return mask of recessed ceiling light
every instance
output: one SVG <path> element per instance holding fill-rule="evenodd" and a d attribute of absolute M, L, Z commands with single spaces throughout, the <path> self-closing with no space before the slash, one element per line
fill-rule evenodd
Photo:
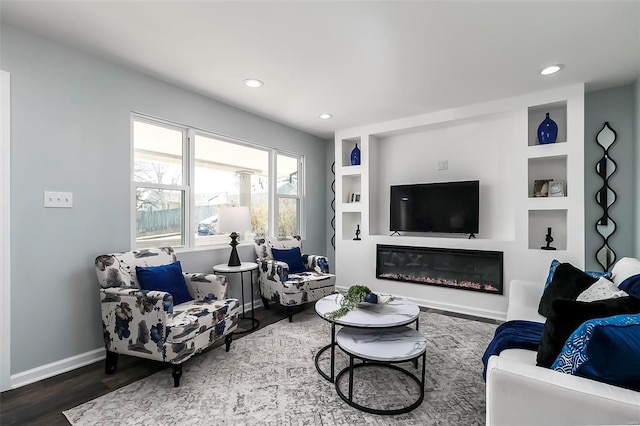
<path fill-rule="evenodd" d="M 539 71 L 541 75 L 550 75 L 556 73 L 564 68 L 564 64 L 555 64 L 553 65 L 547 66 L 542 69 Z"/>
<path fill-rule="evenodd" d="M 319 115 L 320 120 L 321 119 L 325 119 L 323 120 L 329 119 L 333 117 L 333 115 L 329 113 L 323 113 Z"/>
<path fill-rule="evenodd" d="M 244 82 L 248 87 L 255 88 L 261 87 L 263 84 L 263 82 L 257 79 L 245 79 Z"/>

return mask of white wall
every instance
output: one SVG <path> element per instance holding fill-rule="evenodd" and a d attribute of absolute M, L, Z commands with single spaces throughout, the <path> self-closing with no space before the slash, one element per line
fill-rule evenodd
<path fill-rule="evenodd" d="M 390 293 L 410 299 L 421 305 L 490 318 L 505 318 L 509 283 L 513 279 L 545 280 L 552 258 L 584 268 L 584 85 L 576 85 L 563 88 L 355 128 L 340 130 L 335 139 L 336 162 L 343 165 L 338 171 L 338 199 L 345 199 L 345 194 L 360 186 L 363 202 L 359 205 L 341 203 L 338 207 L 338 235 L 336 253 L 337 286 L 343 289 L 355 284 L 366 285 L 375 291 Z M 375 278 L 377 244 L 460 249 L 500 251 L 504 253 L 504 295 L 499 295 Z M 479 180 L 481 185 L 480 202 L 480 231 L 475 239 L 452 235 L 402 232 L 402 236 L 391 236 L 389 228 L 389 189 L 390 185 L 450 181 Z M 553 145 L 541 146 L 531 140 L 539 123 L 538 114 L 548 108 L 555 109 L 560 105 L 565 117 L 558 117 L 559 126 L 563 126 L 563 139 Z M 531 197 L 532 175 L 558 173 L 567 179 L 568 197 L 539 199 Z M 350 166 L 345 159 L 355 140 L 361 141 L 362 166 Z M 553 222 L 557 251 L 540 250 L 548 224 Z M 351 235 L 357 223 L 363 230 L 362 241 L 353 241 Z M 436 171 L 437 161 L 448 160 L 448 170 Z M 535 160 L 531 176 L 529 160 Z"/>
<path fill-rule="evenodd" d="M 515 209 L 511 190 L 512 186 L 505 177 L 513 174 L 514 164 L 510 160 L 514 155 L 513 139 L 516 132 L 513 115 L 505 113 L 465 119 L 387 137 L 379 137 L 376 142 L 379 162 L 374 170 L 379 188 L 388 189 L 391 185 L 472 180 L 479 180 L 481 184 L 479 238 L 489 238 L 501 240 L 513 240 Z M 376 223 L 372 225 L 371 234 L 390 235 L 389 222 L 390 191 L 381 189 L 378 194 L 376 208 L 378 212 Z M 448 162 L 448 170 L 436 170 L 436 163 L 443 160 Z M 494 205 L 500 205 L 504 208 L 494 209 Z"/>
<path fill-rule="evenodd" d="M 76 362 L 90 361 L 94 350 L 103 348 L 98 291 L 93 262 L 98 254 L 130 249 L 130 112 L 135 111 L 237 138 L 302 154 L 306 157 L 307 215 L 305 251 L 324 254 L 326 235 L 326 141 L 181 89 L 4 24 L 0 32 L 2 69 L 11 73 L 12 94 L 11 115 L 11 371 L 14 383 L 74 366 Z M 228 260 L 229 246 L 216 249 L 178 253 L 186 271 L 211 271 L 212 265 Z M 44 190 L 71 191 L 74 204 L 73 209 L 43 209 Z M 254 246 L 244 246 L 239 249 L 242 260 L 255 259 Z M 240 296 L 240 288 L 232 283 L 230 290 L 231 296 Z"/>

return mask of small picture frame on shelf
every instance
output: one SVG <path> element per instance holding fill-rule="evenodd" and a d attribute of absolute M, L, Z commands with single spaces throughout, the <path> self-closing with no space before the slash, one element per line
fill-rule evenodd
<path fill-rule="evenodd" d="M 539 180 L 535 180 L 534 183 L 533 193 L 533 197 L 547 197 L 549 194 L 549 183 L 552 182 L 552 179 L 543 179 Z"/>
<path fill-rule="evenodd" d="M 566 196 L 566 189 L 565 182 L 563 181 L 558 180 L 554 180 L 549 182 L 548 187 L 548 196 L 551 197 L 562 197 Z"/>

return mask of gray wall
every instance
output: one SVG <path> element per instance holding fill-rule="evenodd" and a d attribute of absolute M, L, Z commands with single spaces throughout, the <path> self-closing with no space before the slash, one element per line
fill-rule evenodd
<path fill-rule="evenodd" d="M 11 73 L 11 272 L 11 373 L 15 374 L 102 347 L 98 286 L 93 266 L 95 255 L 130 249 L 130 111 L 136 111 L 226 135 L 302 154 L 306 157 L 307 220 L 305 252 L 321 254 L 326 251 L 326 157 L 326 141 L 170 85 L 98 58 L 3 24 L 0 35 L 1 45 L 0 68 Z M 182 252 L 178 256 L 187 271 L 210 271 L 213 264 L 227 262 L 229 247 L 210 250 Z M 74 198 L 73 209 L 43 209 L 44 190 L 71 191 Z M 252 245 L 239 249 L 242 260 L 249 261 L 256 257 Z M 231 296 L 240 296 L 239 286 L 230 285 Z"/>
<path fill-rule="evenodd" d="M 636 127 L 638 120 L 637 102 L 638 92 L 636 83 L 609 89 L 585 93 L 585 248 L 586 268 L 590 270 L 601 270 L 595 258 L 596 251 L 601 247 L 603 240 L 595 230 L 595 223 L 602 214 L 602 210 L 595 201 L 595 194 L 602 185 L 602 180 L 595 171 L 595 165 L 603 154 L 603 150 L 595 141 L 596 136 L 606 121 L 617 133 L 616 143 L 609 149 L 609 155 L 618 164 L 617 172 L 609 179 L 610 187 L 617 192 L 617 200 L 609 210 L 610 216 L 617 223 L 617 230 L 610 239 L 609 244 L 617 254 L 617 258 L 639 255 L 636 241 L 638 222 L 636 208 L 639 199 L 638 195 L 637 170 L 640 166 L 637 155 L 638 139 L 636 135 Z"/>
<path fill-rule="evenodd" d="M 635 176 L 634 181 L 635 207 L 635 224 L 636 228 L 635 237 L 635 253 L 634 257 L 640 258 L 640 78 L 636 80 L 634 87 L 635 101 L 635 133 L 634 137 L 635 141 L 634 148 L 635 146 Z"/>

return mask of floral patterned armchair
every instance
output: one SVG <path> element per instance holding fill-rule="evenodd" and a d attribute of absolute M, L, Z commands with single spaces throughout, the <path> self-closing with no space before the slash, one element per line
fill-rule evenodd
<path fill-rule="evenodd" d="M 177 260 L 172 247 L 164 247 L 101 255 L 95 259 L 96 274 L 99 280 L 104 342 L 107 349 L 105 371 L 109 375 L 116 371 L 118 353 L 171 363 L 174 386 L 178 388 L 182 371 L 182 363 L 224 337 L 227 352 L 232 342 L 232 332 L 237 328 L 240 309 L 238 299 L 227 299 L 227 280 L 223 275 L 182 273 L 191 300 L 174 306 L 172 295 L 166 291 L 141 290 L 135 266 L 146 267 L 171 264 Z"/>
<path fill-rule="evenodd" d="M 286 307 L 289 320 L 292 323 L 293 307 L 306 303 L 316 301 L 334 292 L 336 276 L 329 273 L 329 263 L 326 256 L 302 254 L 302 261 L 307 271 L 298 273 L 289 273 L 289 265 L 284 262 L 274 260 L 272 248 L 284 250 L 296 247 L 301 248 L 301 240 L 299 236 L 287 236 L 285 237 L 263 237 L 255 239 L 255 246 L 259 268 L 259 279 L 261 296 L 265 309 L 269 309 L 269 302 L 272 301 Z"/>

